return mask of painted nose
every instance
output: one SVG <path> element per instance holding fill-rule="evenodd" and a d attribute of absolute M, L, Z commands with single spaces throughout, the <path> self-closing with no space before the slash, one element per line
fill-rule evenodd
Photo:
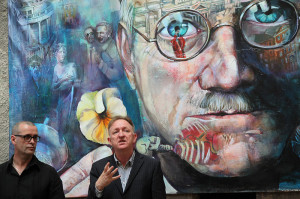
<path fill-rule="evenodd" d="M 212 54 L 204 69 L 200 75 L 199 80 L 200 87 L 205 90 L 215 89 L 216 90 L 231 91 L 235 89 L 243 82 L 250 82 L 254 80 L 254 73 L 252 69 L 245 64 L 242 63 L 238 58 L 236 47 L 235 38 L 235 30 L 230 26 L 222 26 L 215 31 L 212 36 L 211 43 L 208 49 L 203 52 Z"/>

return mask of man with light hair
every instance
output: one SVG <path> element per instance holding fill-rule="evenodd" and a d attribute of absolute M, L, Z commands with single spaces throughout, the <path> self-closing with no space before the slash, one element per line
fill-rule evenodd
<path fill-rule="evenodd" d="M 92 166 L 90 174 L 90 183 L 88 197 L 90 199 L 94 198 L 113 199 L 130 199 L 134 198 L 153 199 L 165 199 L 166 197 L 164 181 L 159 161 L 139 153 L 135 150 L 135 146 L 137 135 L 134 131 L 134 125 L 131 119 L 126 116 L 116 116 L 110 120 L 108 125 L 109 135 L 108 141 L 112 147 L 114 154 L 103 159 L 96 161 Z"/>
<path fill-rule="evenodd" d="M 292 152 L 294 145 L 290 141 L 299 123 L 299 52 L 295 49 L 299 49 L 299 19 L 298 14 L 299 4 L 296 0 L 288 1 L 264 1 L 236 0 L 227 5 L 220 1 L 171 1 L 157 2 L 142 0 L 123 0 L 121 6 L 121 17 L 117 35 L 117 47 L 129 81 L 136 88 L 141 104 L 146 134 L 160 136 L 163 144 L 173 145 L 173 150 L 156 152 L 161 162 L 164 175 L 177 190 L 183 192 L 199 192 L 253 190 L 270 190 L 285 188 L 281 182 L 285 180 L 285 176 L 292 173 L 300 159 Z M 177 57 L 170 42 L 174 37 L 175 27 L 179 27 L 185 43 L 185 57 Z"/>

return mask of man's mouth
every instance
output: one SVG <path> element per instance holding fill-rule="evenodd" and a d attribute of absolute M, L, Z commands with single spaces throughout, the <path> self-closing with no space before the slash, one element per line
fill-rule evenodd
<path fill-rule="evenodd" d="M 126 143 L 126 140 L 121 140 L 117 143 L 121 144 Z"/>
<path fill-rule="evenodd" d="M 30 150 L 35 150 L 35 147 L 26 147 Z"/>

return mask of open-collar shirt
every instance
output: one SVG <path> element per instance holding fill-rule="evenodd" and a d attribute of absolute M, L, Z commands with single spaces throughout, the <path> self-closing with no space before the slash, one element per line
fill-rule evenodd
<path fill-rule="evenodd" d="M 133 151 L 133 153 L 129 160 L 128 161 L 125 165 L 124 167 L 119 160 L 117 158 L 115 154 L 114 153 L 114 158 L 116 162 L 118 169 L 119 174 L 121 177 L 121 182 L 123 191 L 124 191 L 130 174 L 133 164 L 135 155 L 135 151 Z"/>

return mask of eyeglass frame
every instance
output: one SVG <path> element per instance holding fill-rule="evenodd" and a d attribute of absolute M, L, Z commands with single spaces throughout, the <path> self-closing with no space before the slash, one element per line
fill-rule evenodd
<path fill-rule="evenodd" d="M 33 139 L 34 142 L 39 142 L 41 137 L 37 135 L 32 136 L 28 134 L 24 135 L 14 135 L 12 136 L 22 137 L 26 143 L 27 142 L 29 142 Z M 26 138 L 27 137 L 30 136 L 30 139 L 27 141 Z"/>
<path fill-rule="evenodd" d="M 205 48 L 206 48 L 208 44 L 211 39 L 211 32 L 213 32 L 217 29 L 224 26 L 229 26 L 235 28 L 234 24 L 227 22 L 220 24 L 217 25 L 212 27 L 209 20 L 198 11 L 194 9 L 176 9 L 178 10 L 173 10 L 169 12 L 158 20 L 156 23 L 155 34 L 154 38 L 149 38 L 132 25 L 132 29 L 138 33 L 145 40 L 150 43 L 151 42 L 155 42 L 157 48 L 162 55 L 168 59 L 174 61 L 186 61 L 192 59 L 202 53 Z M 204 19 L 208 27 L 207 33 L 208 35 L 206 40 L 202 47 L 192 56 L 188 58 L 174 58 L 167 55 L 163 52 L 162 51 L 159 46 L 157 40 L 158 30 L 158 26 L 162 20 L 166 18 L 169 15 L 175 12 L 183 12 L 185 11 L 195 12 L 198 14 Z M 249 45 L 255 48 L 257 48 L 267 50 L 273 49 L 280 48 L 288 44 L 293 41 L 297 34 L 299 30 L 299 14 L 296 6 L 292 3 L 287 0 L 278 0 L 289 4 L 295 11 L 297 23 L 295 24 L 297 25 L 296 30 L 294 34 L 289 40 L 289 41 L 285 43 L 280 46 L 269 47 L 259 46 L 254 45 L 248 42 L 242 30 L 242 18 L 243 18 L 246 11 L 253 5 L 263 1 L 268 1 L 266 0 L 256 0 L 256 1 L 249 3 L 244 9 L 241 13 L 239 17 L 239 29 L 241 30 L 243 38 Z M 120 25 L 124 27 L 124 26 L 121 22 Z"/>

